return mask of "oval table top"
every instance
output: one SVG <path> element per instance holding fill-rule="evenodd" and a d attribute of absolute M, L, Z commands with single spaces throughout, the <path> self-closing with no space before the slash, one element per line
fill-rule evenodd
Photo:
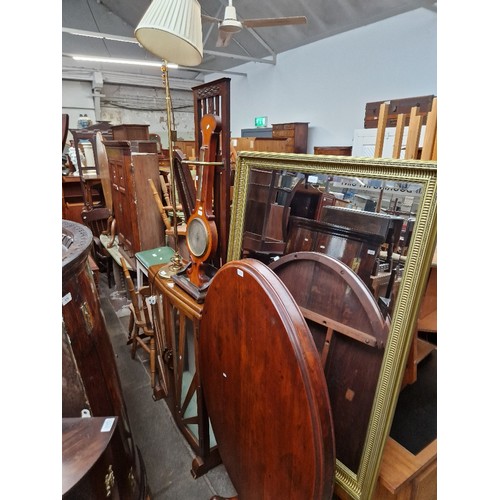
<path fill-rule="evenodd" d="M 304 318 L 289 291 L 268 267 L 253 258 L 227 263 L 216 274 L 208 290 L 200 324 L 200 379 L 209 415 L 222 460 L 240 499 L 286 498 L 290 500 L 331 499 L 334 485 L 335 455 L 333 423 L 326 382 L 318 352 Z"/>

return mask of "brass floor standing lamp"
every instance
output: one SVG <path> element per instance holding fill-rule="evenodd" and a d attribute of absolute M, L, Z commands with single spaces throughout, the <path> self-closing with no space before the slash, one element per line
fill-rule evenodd
<path fill-rule="evenodd" d="M 175 183 L 173 151 L 176 138 L 174 116 L 168 77 L 168 63 L 173 63 L 185 66 L 195 66 L 201 63 L 203 56 L 203 50 L 201 16 L 201 8 L 197 0 L 153 0 L 150 6 L 139 23 L 135 30 L 135 37 L 144 48 L 163 60 L 162 70 L 166 92 L 166 102 L 169 150 L 170 171 L 172 194 L 175 252 L 166 272 L 170 275 L 177 273 L 183 266 L 178 249 L 178 240 L 176 190 Z"/>

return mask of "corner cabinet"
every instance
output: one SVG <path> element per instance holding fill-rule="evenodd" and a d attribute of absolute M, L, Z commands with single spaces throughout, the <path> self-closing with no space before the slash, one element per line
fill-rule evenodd
<path fill-rule="evenodd" d="M 92 232 L 80 223 L 62 220 L 62 379 L 63 493 L 67 492 L 67 498 L 105 498 L 109 489 L 111 498 L 142 500 L 150 497 L 145 468 L 139 448 L 135 444 L 128 416 L 114 353 L 89 263 L 89 257 L 92 241 Z M 111 454 L 105 461 L 106 472 L 99 474 L 99 487 L 86 480 L 94 476 L 90 462 L 99 461 L 99 457 L 91 451 L 109 449 Z M 112 417 L 112 425 L 106 434 L 99 432 L 104 418 Z M 96 487 L 100 494 L 84 494 L 90 486 Z M 87 411 L 90 418 L 80 418 Z M 109 479 L 107 488 L 104 483 L 106 475 Z M 76 446 L 81 452 L 73 455 Z M 117 485 L 114 489 L 112 475 Z"/>
<path fill-rule="evenodd" d="M 165 230 L 162 219 L 155 202 L 149 182 L 150 178 L 155 185 L 157 192 L 161 192 L 158 155 L 156 151 L 156 143 L 152 141 L 105 141 L 112 186 L 113 207 L 117 228 L 118 241 L 121 253 L 129 260 L 133 260 L 135 253 L 165 245 Z"/>
<path fill-rule="evenodd" d="M 62 499 L 67 500 L 78 500 L 83 498 L 104 499 L 108 498 L 134 500 L 141 498 L 145 500 L 148 494 L 140 491 L 139 483 L 129 469 L 122 441 L 118 431 L 118 417 L 91 417 L 87 418 L 62 418 Z"/>

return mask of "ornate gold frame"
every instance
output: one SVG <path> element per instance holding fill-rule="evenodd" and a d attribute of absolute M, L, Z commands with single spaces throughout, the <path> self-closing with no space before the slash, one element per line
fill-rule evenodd
<path fill-rule="evenodd" d="M 237 163 L 229 238 L 228 261 L 240 259 L 250 170 L 254 168 L 266 170 L 282 170 L 313 174 L 323 174 L 416 183 L 422 184 L 421 199 L 403 275 L 392 319 L 390 332 L 384 356 L 359 469 L 353 472 L 338 460 L 336 466 L 336 484 L 355 500 L 366 500 L 370 498 L 375 487 L 384 446 L 389 433 L 398 398 L 399 391 L 420 304 L 436 244 L 437 232 L 437 163 L 414 160 L 402 160 L 295 154 L 252 152 L 240 152 Z"/>

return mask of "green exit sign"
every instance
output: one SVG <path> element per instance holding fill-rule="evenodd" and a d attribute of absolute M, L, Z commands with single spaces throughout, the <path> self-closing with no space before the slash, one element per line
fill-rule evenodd
<path fill-rule="evenodd" d="M 266 127 L 267 125 L 267 116 L 261 116 L 259 117 L 255 117 L 254 121 L 255 127 Z"/>

